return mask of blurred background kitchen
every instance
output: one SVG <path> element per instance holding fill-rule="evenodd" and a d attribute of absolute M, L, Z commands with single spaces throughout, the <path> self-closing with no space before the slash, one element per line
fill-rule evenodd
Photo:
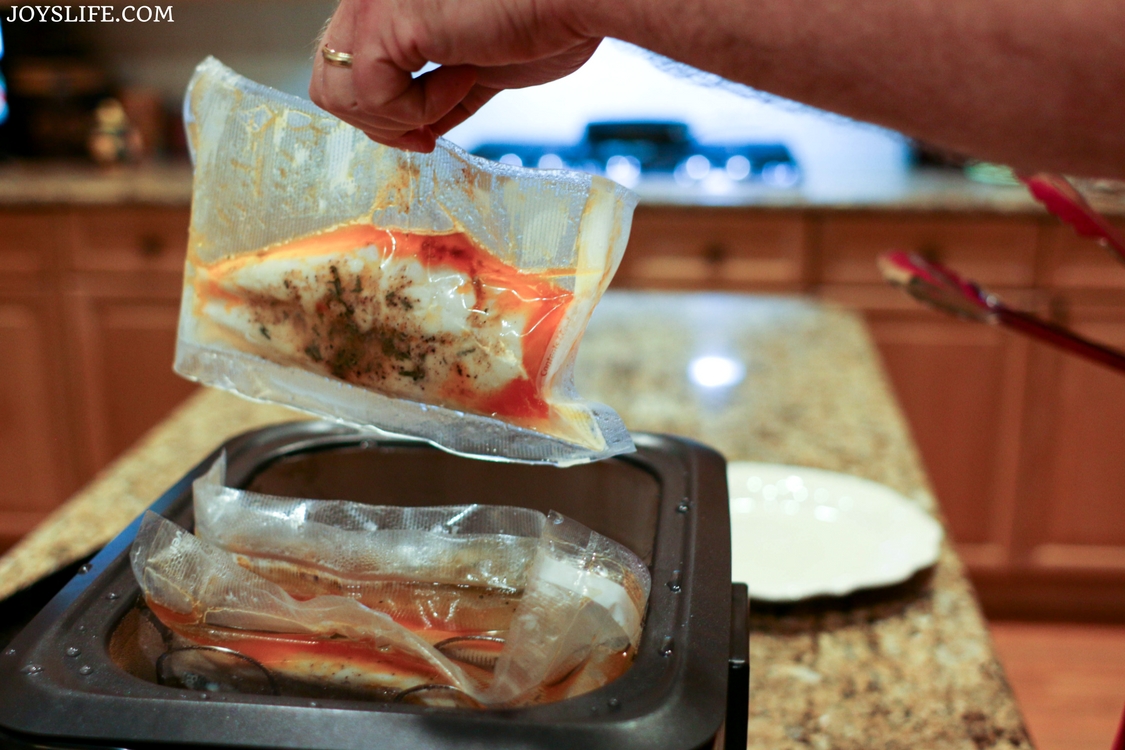
<path fill-rule="evenodd" d="M 806 294 L 862 311 L 955 536 L 1040 747 L 1104 747 L 1125 699 L 1125 629 L 1125 596 L 1125 378 L 1006 332 L 929 313 L 881 281 L 873 259 L 888 249 L 915 250 L 951 265 L 1011 301 L 1107 343 L 1125 347 L 1125 268 L 1039 210 L 1001 167 L 969 163 L 887 131 L 769 98 L 674 66 L 624 44 L 607 41 L 583 70 L 555 84 L 501 95 L 448 137 L 486 157 L 529 166 L 578 168 L 606 174 L 642 195 L 617 287 Z M 250 78 L 303 97 L 311 69 L 312 41 L 334 5 L 316 0 L 192 0 L 172 6 L 171 19 L 144 23 L 66 23 L 10 21 L 13 6 L 0 6 L 0 275 L 0 550 L 6 549 L 164 417 L 195 389 L 170 371 L 190 201 L 190 177 L 180 111 L 182 93 L 194 65 L 209 53 Z M 714 371 L 700 374 L 701 386 L 735 376 L 754 363 L 724 363 L 718 351 Z M 1097 207 L 1125 217 L 1125 199 L 1094 192 Z"/>

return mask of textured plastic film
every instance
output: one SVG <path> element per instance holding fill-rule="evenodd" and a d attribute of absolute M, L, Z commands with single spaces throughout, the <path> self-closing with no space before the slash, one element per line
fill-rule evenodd
<path fill-rule="evenodd" d="M 240 564 L 303 598 L 329 593 L 346 595 L 385 612 L 407 626 L 425 630 L 434 642 L 454 634 L 479 634 L 508 627 L 538 547 L 545 519 L 540 512 L 519 508 L 477 505 L 432 507 L 375 506 L 341 501 L 321 501 L 276 497 L 224 487 L 224 461 L 221 457 L 208 473 L 194 482 L 195 533 L 206 541 L 240 556 Z"/>
<path fill-rule="evenodd" d="M 299 601 L 279 586 L 241 567 L 234 556 L 209 544 L 150 511 L 146 513 L 131 552 L 132 567 L 149 605 L 165 623 L 183 637 L 203 645 L 232 648 L 283 674 L 318 658 L 317 642 L 340 637 L 355 644 L 351 655 L 364 684 L 373 690 L 397 691 L 432 682 L 460 685 L 472 682 L 462 668 L 437 652 L 422 639 L 383 613 L 374 611 L 347 597 L 326 595 Z M 326 675 L 306 668 L 303 677 L 324 679 Z"/>
<path fill-rule="evenodd" d="M 565 697 L 579 695 L 607 683 L 621 673 L 639 641 L 651 582 L 647 567 L 626 548 L 553 511 L 548 516 L 524 594 L 510 626 L 507 642 L 497 661 L 495 677 L 489 687 L 489 697 L 498 704 L 516 703 L 532 684 L 540 688 L 566 684 Z"/>
<path fill-rule="evenodd" d="M 155 613 L 182 636 L 202 645 L 221 645 L 247 654 L 290 680 L 330 682 L 341 677 L 375 691 L 401 691 L 433 684 L 453 686 L 478 705 L 524 705 L 572 697 L 607 683 L 627 669 L 639 640 L 650 584 L 648 569 L 630 550 L 562 516 L 513 507 L 475 505 L 410 508 L 267 496 L 224 487 L 222 459 L 194 484 L 196 537 L 155 516 L 146 519 L 133 550 L 134 571 Z M 281 653 L 265 645 L 276 638 L 287 644 Z M 299 634 L 310 640 L 303 646 L 285 634 Z M 320 654 L 316 648 L 328 643 L 334 651 Z M 350 648 L 351 658 L 340 658 L 337 651 Z"/>
<path fill-rule="evenodd" d="M 620 262 L 628 236 L 636 196 L 606 179 L 576 172 L 525 169 L 481 160 L 442 140 L 432 154 L 416 154 L 373 144 L 364 134 L 304 101 L 247 81 L 211 58 L 197 67 L 185 100 L 185 120 L 195 168 L 192 215 L 175 369 L 187 377 L 255 399 L 279 403 L 390 434 L 420 437 L 450 452 L 502 460 L 574 465 L 634 449 L 620 418 L 608 407 L 580 399 L 572 383 L 573 362 L 588 319 Z"/>

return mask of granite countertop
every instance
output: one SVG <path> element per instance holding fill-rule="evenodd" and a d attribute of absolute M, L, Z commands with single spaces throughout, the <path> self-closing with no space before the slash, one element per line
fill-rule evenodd
<path fill-rule="evenodd" d="M 89 164 L 65 162 L 27 162 L 0 165 L 0 207 L 16 207 L 64 205 L 108 206 L 126 204 L 148 204 L 189 207 L 191 200 L 191 168 L 186 162 L 152 163 L 135 166 L 123 166 L 106 169 Z"/>
<path fill-rule="evenodd" d="M 807 465 L 855 474 L 890 485 L 933 514 L 939 514 L 916 452 L 864 326 L 855 314 L 797 299 L 711 294 L 684 295 L 610 292 L 596 312 L 579 358 L 577 380 L 581 392 L 616 407 L 631 429 L 674 433 L 699 439 L 719 449 L 730 460 L 755 460 Z M 749 747 L 776 750 L 922 747 L 928 750 L 972 750 L 1032 747 L 959 560 L 947 542 L 935 568 L 898 587 L 848 597 L 773 607 L 752 604 Z M 192 398 L 0 560 L 0 598 L 104 544 L 186 471 L 231 434 L 296 416 L 283 408 L 250 403 L 217 391 L 205 391 Z M 706 389 L 693 384 L 686 375 L 689 361 L 700 355 L 725 355 L 745 364 L 746 378 L 731 387 Z"/>
<path fill-rule="evenodd" d="M 647 179 L 634 188 L 640 198 L 641 205 L 679 207 L 699 206 L 772 210 L 850 210 L 975 213 L 1045 215 L 1043 211 L 1022 187 L 981 184 L 967 179 L 959 172 L 948 170 L 916 170 L 899 174 L 877 175 L 849 174 L 816 179 L 794 189 L 778 189 L 754 185 L 732 186 L 719 182 L 684 187 L 668 177 Z M 191 171 L 187 162 L 153 163 L 104 169 L 81 163 L 27 163 L 0 164 L 0 208 L 37 207 L 57 205 L 90 206 L 128 204 L 147 204 L 188 207 L 191 200 Z M 1095 207 L 1108 215 L 1125 215 L 1125 194 L 1116 188 L 1085 191 Z"/>

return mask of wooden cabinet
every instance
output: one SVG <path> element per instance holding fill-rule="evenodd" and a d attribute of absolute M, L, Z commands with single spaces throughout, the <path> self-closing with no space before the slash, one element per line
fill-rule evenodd
<path fill-rule="evenodd" d="M 181 278 L 187 247 L 189 214 L 187 210 L 150 207 L 129 207 L 76 212 L 71 217 L 68 250 L 69 268 L 80 271 L 104 271 L 124 273 L 160 273 L 172 278 Z"/>
<path fill-rule="evenodd" d="M 189 217 L 187 209 L 129 206 L 70 213 L 68 228 L 65 299 L 71 349 L 70 375 L 75 404 L 75 428 L 79 436 L 79 466 L 84 477 L 91 475 L 131 445 L 196 388 L 172 371 Z"/>
<path fill-rule="evenodd" d="M 58 268 L 61 257 L 61 250 L 65 237 L 64 227 L 57 212 L 41 211 L 0 211 L 0 275 L 4 276 L 9 285 L 30 280 L 37 282 L 42 281 L 45 275 Z"/>
<path fill-rule="evenodd" d="M 735 290 L 749 288 L 773 291 L 798 291 L 803 284 L 807 241 L 805 223 L 796 215 L 744 215 L 727 210 L 650 208 L 642 206 L 637 209 L 628 249 L 615 279 L 617 286 L 677 289 L 705 288 Z"/>
<path fill-rule="evenodd" d="M 74 358 L 70 371 L 78 403 L 81 470 L 88 477 L 130 446 L 197 387 L 172 371 L 181 287 L 179 277 L 137 275 L 112 277 L 95 276 L 78 279 L 67 295 Z"/>
<path fill-rule="evenodd" d="M 978 572 L 977 588 L 999 611 L 1016 615 L 1070 617 L 1077 611 L 1096 618 L 1120 619 L 1125 601 L 1125 428 L 1125 376 L 1107 368 L 1034 343 L 1029 357 L 1027 399 L 1011 560 L 1005 569 Z M 1125 293 L 1088 290 L 1056 293 L 1052 306 L 1056 316 L 1080 333 L 1117 347 L 1125 349 Z"/>
<path fill-rule="evenodd" d="M 801 290 L 863 312 L 921 453 L 961 557 L 966 562 L 986 608 L 996 615 L 1125 618 L 1125 377 L 996 327 L 960 321 L 928 310 L 883 283 L 874 262 L 878 255 L 894 248 L 917 252 L 945 263 L 1001 295 L 1010 304 L 1062 321 L 1096 339 L 1125 348 L 1125 269 L 1102 248 L 1046 217 L 868 212 L 792 212 L 641 208 L 618 283 L 625 286 L 763 292 Z M 726 261 L 736 255 L 755 261 L 734 274 Z"/>
<path fill-rule="evenodd" d="M 39 522 L 58 503 L 76 488 L 71 435 L 66 426 L 67 411 L 62 343 L 64 336 L 56 280 L 52 272 L 59 262 L 62 233 L 57 218 L 49 212 L 0 212 L 0 549 L 4 549 Z"/>
<path fill-rule="evenodd" d="M 25 280 L 17 284 L 0 276 L 0 549 L 7 547 L 34 526 L 77 486 L 72 464 L 73 444 L 67 428 L 63 370 L 59 345 L 62 335 L 57 306 L 50 293 Z"/>
<path fill-rule="evenodd" d="M 881 253 L 893 250 L 916 252 L 951 266 L 978 283 L 998 287 L 1031 287 L 1034 281 L 1039 228 L 1035 221 L 1024 219 L 972 218 L 954 216 L 905 218 L 891 213 L 859 216 L 832 216 L 824 219 L 820 239 L 819 282 L 831 284 L 883 283 L 874 261 Z"/>
<path fill-rule="evenodd" d="M 1040 525 L 1028 536 L 1032 561 L 1049 566 L 1105 567 L 1125 570 L 1125 377 L 1105 367 L 1056 352 L 1043 352 L 1043 356 L 1055 360 L 1054 397 L 1046 400 L 1051 410 L 1048 436 L 1051 460 L 1043 486 L 1046 496 Z M 1066 308 L 1070 326 L 1082 334 L 1125 350 L 1125 295 L 1108 304 L 1085 304 L 1071 297 Z"/>
<path fill-rule="evenodd" d="M 163 417 L 195 387 L 171 372 L 189 213 L 186 209 L 135 206 L 123 208 L 62 208 L 0 211 L 0 550 L 8 546 Z"/>
<path fill-rule="evenodd" d="M 1109 250 L 1088 239 L 1079 237 L 1067 227 L 1060 225 L 1047 227 L 1044 233 L 1044 261 L 1042 275 L 1044 284 L 1053 288 L 1070 290 L 1125 289 L 1125 265 L 1112 256 Z M 1118 222 L 1117 227 L 1125 232 L 1125 222 Z"/>

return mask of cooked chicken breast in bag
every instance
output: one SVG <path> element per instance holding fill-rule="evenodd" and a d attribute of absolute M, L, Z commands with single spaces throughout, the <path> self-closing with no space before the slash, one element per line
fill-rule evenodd
<path fill-rule="evenodd" d="M 194 483 L 195 536 L 149 512 L 132 546 L 133 569 L 153 613 L 180 638 L 179 649 L 195 649 L 194 659 L 216 658 L 229 669 L 234 655 L 266 671 L 274 683 L 295 685 L 302 695 L 311 687 L 376 699 L 445 703 L 452 695 L 471 706 L 508 706 L 538 704 L 582 694 L 612 681 L 628 668 L 638 647 L 651 583 L 647 566 L 629 549 L 565 517 L 522 508 L 485 505 L 403 507 L 271 496 L 224 486 L 225 463 L 222 459 Z"/>
<path fill-rule="evenodd" d="M 608 407 L 579 398 L 571 381 L 574 360 L 589 317 L 616 270 L 627 241 L 636 196 L 606 179 L 581 173 L 513 167 L 477 158 L 442 140 L 432 154 L 416 154 L 374 144 L 364 134 L 303 100 L 263 88 L 209 58 L 196 69 L 185 100 L 185 116 L 194 164 L 193 205 L 175 369 L 184 376 L 255 399 L 274 402 L 391 434 L 419 437 L 452 452 L 497 459 L 570 465 L 630 451 L 633 444 L 619 417 Z"/>

